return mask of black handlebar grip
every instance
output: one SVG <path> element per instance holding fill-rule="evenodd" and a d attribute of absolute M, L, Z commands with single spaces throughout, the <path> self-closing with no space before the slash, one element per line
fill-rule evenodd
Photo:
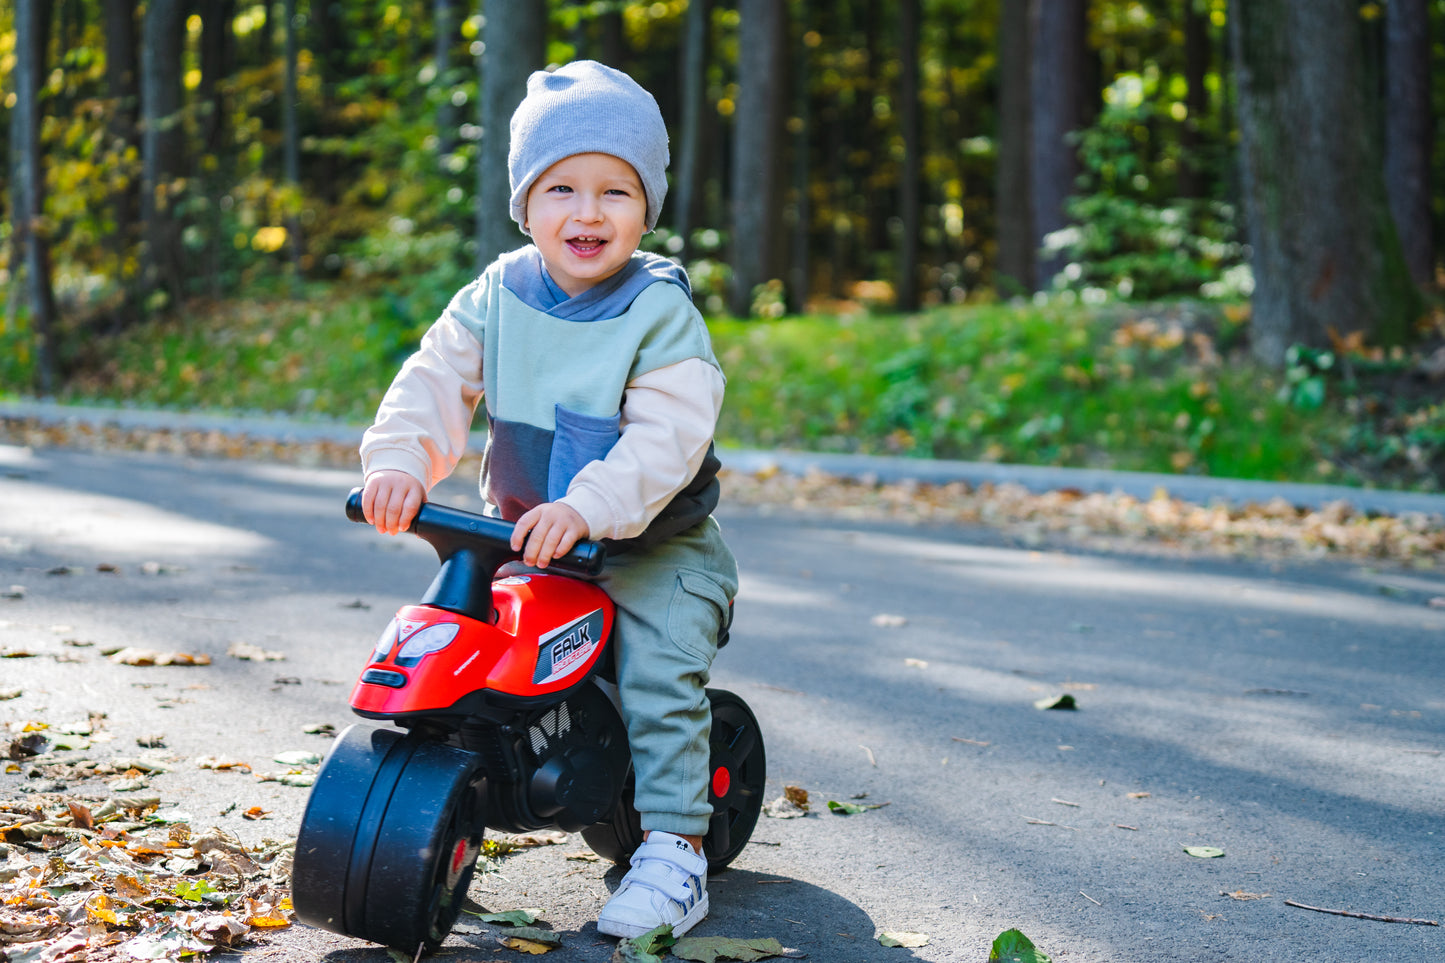
<path fill-rule="evenodd" d="M 579 574 L 595 576 L 601 573 L 605 566 L 606 556 L 606 547 L 600 543 L 588 540 L 579 540 L 566 555 L 553 560 L 552 565 Z"/>
<path fill-rule="evenodd" d="M 346 515 L 351 521 L 365 524 L 366 520 L 362 506 L 362 498 L 363 490 L 360 486 L 352 489 L 347 499 L 345 509 Z"/>
<path fill-rule="evenodd" d="M 481 540 L 497 545 L 508 545 L 512 523 L 503 520 L 425 502 L 408 530 L 421 536 L 433 544 L 444 557 L 452 552 L 446 545 L 455 544 L 454 538 Z M 554 559 L 549 566 L 577 574 L 592 576 L 599 575 L 605 566 L 607 547 L 595 541 L 581 540 L 564 556 Z M 345 509 L 347 517 L 353 522 L 366 523 L 362 506 L 362 488 L 353 488 L 347 499 Z M 508 550 L 507 554 L 515 558 L 521 555 Z"/>

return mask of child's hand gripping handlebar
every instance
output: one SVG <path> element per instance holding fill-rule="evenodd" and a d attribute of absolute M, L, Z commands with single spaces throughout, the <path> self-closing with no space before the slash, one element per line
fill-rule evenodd
<path fill-rule="evenodd" d="M 488 620 L 491 612 L 491 581 L 500 566 L 521 558 L 521 553 L 512 549 L 510 543 L 514 526 L 512 522 L 427 502 L 423 504 L 407 530 L 431 544 L 442 563 L 442 568 L 422 602 Z M 606 548 L 598 542 L 581 540 L 566 554 L 553 560 L 548 569 L 583 576 L 596 576 L 605 565 Z M 351 490 L 346 503 L 346 517 L 355 522 L 366 523 L 361 503 L 362 488 Z"/>

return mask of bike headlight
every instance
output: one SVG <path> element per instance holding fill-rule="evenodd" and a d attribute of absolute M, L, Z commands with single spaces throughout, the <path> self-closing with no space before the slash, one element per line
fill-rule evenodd
<path fill-rule="evenodd" d="M 462 627 L 457 623 L 437 623 L 418 630 L 407 639 L 397 654 L 395 664 L 399 666 L 415 666 L 423 657 L 446 648 L 456 637 Z"/>
<path fill-rule="evenodd" d="M 379 662 L 384 660 L 396 642 L 399 625 L 397 619 L 393 618 L 383 631 L 378 639 L 371 656 L 370 662 Z"/>

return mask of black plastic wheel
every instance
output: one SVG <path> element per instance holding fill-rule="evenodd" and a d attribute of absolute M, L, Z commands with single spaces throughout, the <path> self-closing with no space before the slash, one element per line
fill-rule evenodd
<path fill-rule="evenodd" d="M 358 724 L 347 727 L 333 743 L 310 792 L 297 839 L 292 878 L 294 908 L 299 920 L 337 933 L 359 935 L 362 922 L 360 907 L 347 911 L 348 884 L 361 821 L 372 793 L 388 799 L 402 765 L 409 754 L 395 758 L 389 767 L 384 764 L 404 735 L 400 731 Z M 374 837 L 376 825 L 367 828 Z"/>
<path fill-rule="evenodd" d="M 355 724 L 341 735 L 318 775 L 301 825 L 293 871 L 293 904 L 300 919 L 323 928 L 389 946 L 411 956 L 421 947 L 434 952 L 454 924 L 471 879 L 484 830 L 481 760 L 473 753 L 394 731 Z"/>
<path fill-rule="evenodd" d="M 708 694 L 712 707 L 710 785 L 709 796 L 714 812 L 711 824 L 703 842 L 703 851 L 708 860 L 710 873 L 721 870 L 730 864 L 747 844 L 761 812 L 764 800 L 766 769 L 764 742 L 756 717 L 742 698 L 727 690 L 709 689 Z"/>
<path fill-rule="evenodd" d="M 709 799 L 715 811 L 703 844 L 711 873 L 728 866 L 745 847 L 762 809 L 766 775 L 764 743 L 757 720 L 742 698 L 724 689 L 707 689 L 712 711 L 710 745 L 711 753 Z M 620 801 L 608 819 L 582 830 L 583 838 L 597 854 L 625 867 L 644 838 L 634 801 L 635 776 L 630 766 Z"/>

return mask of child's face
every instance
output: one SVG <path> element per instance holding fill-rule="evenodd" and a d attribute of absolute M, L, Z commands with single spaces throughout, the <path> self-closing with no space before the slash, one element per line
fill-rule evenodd
<path fill-rule="evenodd" d="M 607 153 L 586 153 L 567 157 L 548 168 L 528 191 L 526 224 L 554 282 L 572 298 L 617 273 L 628 263 L 646 229 L 646 196 L 639 177 L 629 163 Z"/>

